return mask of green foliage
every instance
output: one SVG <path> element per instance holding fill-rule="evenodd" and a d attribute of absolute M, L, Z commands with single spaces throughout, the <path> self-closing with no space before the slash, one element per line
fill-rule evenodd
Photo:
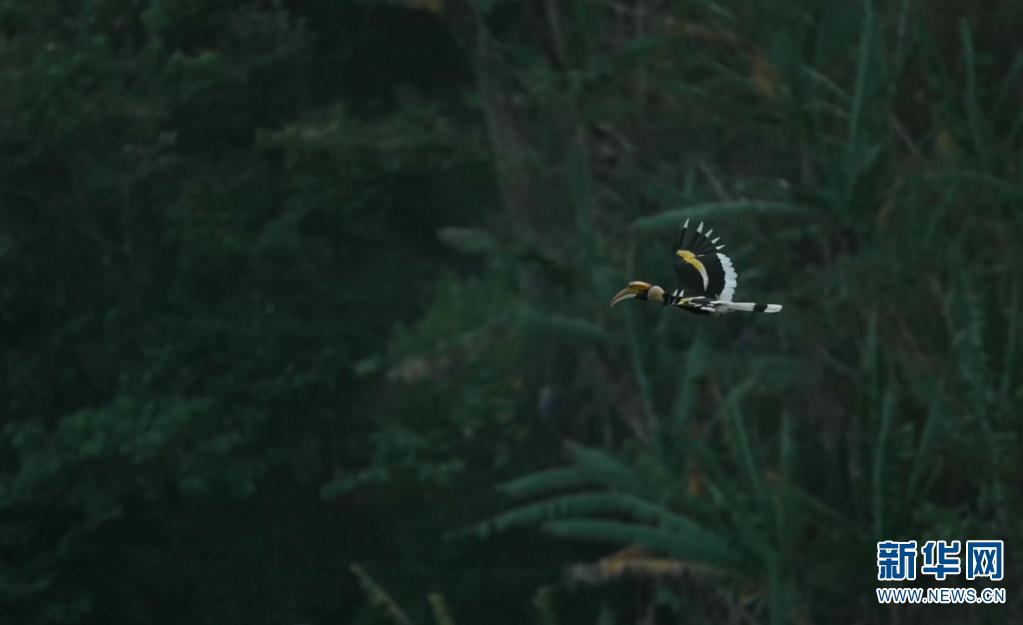
<path fill-rule="evenodd" d="M 740 554 L 729 589 L 731 613 L 747 610 L 755 621 L 832 620 L 870 622 L 869 580 L 860 567 L 876 539 L 899 536 L 1019 535 L 1020 524 L 1007 518 L 1006 476 L 1018 474 L 1019 419 L 1008 415 L 1019 391 L 1015 362 L 1020 347 L 1015 276 L 1021 259 L 1014 243 L 1023 232 L 1015 205 L 1019 192 L 1017 119 L 997 102 L 1018 84 L 1018 63 L 984 17 L 941 15 L 910 3 L 777 7 L 694 5 L 666 10 L 666 27 L 636 15 L 639 32 L 623 35 L 599 9 L 577 17 L 567 41 L 583 32 L 605 43 L 571 59 L 565 73 L 530 69 L 536 111 L 572 110 L 577 133 L 591 131 L 589 170 L 572 159 L 561 173 L 565 194 L 590 223 L 607 223 L 587 261 L 590 276 L 563 281 L 556 299 L 562 314 L 616 328 L 625 341 L 599 343 L 595 350 L 613 361 L 599 384 L 622 387 L 612 417 L 629 435 L 589 436 L 593 443 L 616 450 L 626 469 L 601 475 L 583 463 L 529 472 L 504 489 L 515 497 L 535 498 L 474 527 L 482 533 L 528 525 L 562 536 L 646 547 L 665 557 L 692 559 L 660 521 L 637 514 L 636 501 L 654 502 L 667 513 L 713 530 L 716 541 Z M 665 249 L 684 218 L 704 220 L 724 234 L 740 271 L 740 291 L 787 304 L 779 317 L 702 324 L 638 305 L 604 316 L 589 289 L 607 293 L 632 277 L 668 284 Z M 660 580 L 660 584 L 688 598 L 686 616 L 714 620 L 721 605 L 700 596 L 691 583 Z M 568 256 L 588 247 L 580 226 L 574 245 L 556 250 Z M 1018 613 L 1018 605 L 997 614 L 972 612 L 979 622 Z M 563 412 L 566 421 L 588 406 L 579 399 Z M 741 588 L 758 587 L 754 602 L 740 602 Z M 593 358 L 591 348 L 582 348 L 570 368 Z M 1018 12 L 1003 6 L 1000 19 L 1019 19 Z"/>
<path fill-rule="evenodd" d="M 312 2 L 0 1 L 0 390 L 0 623 L 162 623 L 520 622 L 973 623 L 1019 621 L 1023 605 L 1010 588 L 1009 605 L 882 614 L 873 603 L 872 545 L 882 538 L 1023 539 L 1020 502 L 1021 254 L 1021 8 L 1011 2 L 952 7 L 904 1 L 830 2 Z M 672 285 L 667 249 L 685 218 L 704 221 L 723 237 L 740 274 L 738 297 L 785 304 L 781 315 L 697 319 L 635 302 L 608 309 L 609 297 L 631 278 Z M 1023 575 L 1018 558 L 1008 557 L 1007 581 Z"/>
<path fill-rule="evenodd" d="M 319 495 L 339 469 L 363 461 L 372 423 L 362 419 L 372 399 L 349 365 L 380 347 L 393 323 L 417 312 L 386 305 L 398 295 L 412 303 L 432 292 L 436 268 L 453 259 L 429 234 L 447 223 L 471 223 L 472 206 L 455 207 L 452 196 L 468 199 L 492 189 L 477 126 L 452 101 L 404 95 L 391 107 L 367 112 L 361 94 L 324 77 L 362 64 L 354 34 L 367 12 L 359 7 L 287 7 L 280 3 L 152 2 L 0 4 L 0 37 L 3 101 L 0 105 L 0 250 L 0 323 L 5 341 L 0 430 L 0 620 L 6 623 L 229 622 L 291 622 L 345 619 L 358 609 L 352 584 L 326 592 L 338 559 L 365 555 L 348 535 L 373 534 L 379 525 L 370 519 L 335 527 L 343 512 Z"/>

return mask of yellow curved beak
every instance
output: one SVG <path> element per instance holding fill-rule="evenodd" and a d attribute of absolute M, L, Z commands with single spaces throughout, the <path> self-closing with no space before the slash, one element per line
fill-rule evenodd
<path fill-rule="evenodd" d="M 612 307 L 624 300 L 634 298 L 637 296 L 638 292 L 636 287 L 630 285 L 618 292 L 612 299 L 609 306 Z"/>

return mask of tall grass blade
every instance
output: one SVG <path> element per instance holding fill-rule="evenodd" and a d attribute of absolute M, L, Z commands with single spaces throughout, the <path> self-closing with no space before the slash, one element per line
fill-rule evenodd
<path fill-rule="evenodd" d="M 382 609 L 392 622 L 398 625 L 414 625 L 414 623 L 393 599 L 360 565 L 353 563 L 350 567 L 351 572 L 356 576 L 360 586 L 373 605 Z"/>
<path fill-rule="evenodd" d="M 864 142 L 863 129 L 864 106 L 868 98 L 868 83 L 870 76 L 870 67 L 873 55 L 875 21 L 873 4 L 872 0 L 864 0 L 864 9 L 863 30 L 859 49 L 855 84 L 851 108 L 846 157 L 846 168 L 850 175 L 847 185 L 846 199 L 850 200 L 852 186 L 858 173 L 862 166 L 862 154 Z"/>
<path fill-rule="evenodd" d="M 984 121 L 977 89 L 976 58 L 971 32 L 967 20 L 961 20 L 960 24 L 966 79 L 964 102 L 972 140 L 974 145 L 974 153 L 981 163 L 984 171 L 988 171 L 991 165 L 989 156 L 991 151 L 988 149 L 989 141 L 988 133 L 984 129 Z"/>
<path fill-rule="evenodd" d="M 450 613 L 450 611 L 442 594 L 438 593 L 432 593 L 427 596 L 432 609 L 436 625 L 456 625 Z"/>
<path fill-rule="evenodd" d="M 753 379 L 748 379 L 738 385 L 730 392 L 726 406 L 726 412 L 736 446 L 736 454 L 749 484 L 758 497 L 765 497 L 765 492 L 754 455 L 741 409 L 741 400 L 752 388 L 754 383 Z"/>
<path fill-rule="evenodd" d="M 876 442 L 874 446 L 874 460 L 872 472 L 873 513 L 874 521 L 874 536 L 882 536 L 886 529 L 885 504 L 885 494 L 888 490 L 889 478 L 886 471 L 887 467 L 888 443 L 891 426 L 896 405 L 897 396 L 894 387 L 888 387 L 885 392 L 880 409 L 880 421 L 878 425 Z"/>

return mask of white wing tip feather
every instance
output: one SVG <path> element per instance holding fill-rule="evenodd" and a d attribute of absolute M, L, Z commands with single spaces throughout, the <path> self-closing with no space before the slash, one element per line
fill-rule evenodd
<path fill-rule="evenodd" d="M 719 295 L 720 300 L 730 301 L 734 295 L 735 290 L 737 286 L 737 274 L 731 260 L 728 256 L 718 253 L 718 258 L 724 271 L 724 287 Z"/>

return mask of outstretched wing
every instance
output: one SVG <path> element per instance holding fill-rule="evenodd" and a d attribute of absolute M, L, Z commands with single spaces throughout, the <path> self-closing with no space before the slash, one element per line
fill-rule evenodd
<path fill-rule="evenodd" d="M 683 226 L 674 248 L 674 264 L 678 287 L 686 294 L 707 296 L 726 301 L 731 301 L 737 284 L 737 275 L 729 257 L 719 251 L 726 246 L 718 244 L 719 236 L 711 240 L 712 228 L 703 233 L 703 221 L 689 237 L 689 219 Z"/>
<path fill-rule="evenodd" d="M 699 314 L 722 314 L 736 311 L 762 313 L 775 313 L 782 310 L 783 305 L 748 302 L 736 302 L 717 299 L 705 296 L 687 297 L 673 296 L 669 302 L 672 305 L 687 311 Z"/>

